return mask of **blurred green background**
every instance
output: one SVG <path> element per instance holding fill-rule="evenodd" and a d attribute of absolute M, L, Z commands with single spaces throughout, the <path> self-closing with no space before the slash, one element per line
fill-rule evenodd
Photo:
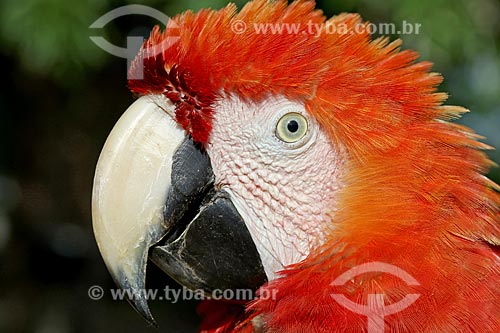
<path fill-rule="evenodd" d="M 0 5 L 0 57 L 3 73 L 0 97 L 0 332 L 64 333 L 69 332 L 152 332 L 126 302 L 112 301 L 108 293 L 101 301 L 92 301 L 86 294 L 91 285 L 101 285 L 106 291 L 114 286 L 99 255 L 92 233 L 90 206 L 93 172 L 101 148 L 108 133 L 119 116 L 133 100 L 126 87 L 126 60 L 108 54 L 90 41 L 89 36 L 100 34 L 114 44 L 125 46 L 126 35 L 147 35 L 150 28 L 159 22 L 145 16 L 128 16 L 117 19 L 97 32 L 88 28 L 91 23 L 110 10 L 126 4 L 139 3 L 158 9 L 170 16 L 185 10 L 205 7 L 222 8 L 228 1 L 207 0 L 157 1 L 90 0 L 79 2 L 60 0 L 1 0 Z M 484 141 L 500 148 L 500 2 L 496 0 L 424 0 L 414 1 L 324 0 L 317 3 L 328 16 L 345 11 L 360 13 L 364 19 L 374 22 L 394 22 L 399 28 L 404 21 L 421 24 L 420 34 L 390 37 L 404 39 L 404 47 L 419 50 L 422 59 L 435 62 L 434 70 L 443 73 L 445 80 L 440 89 L 450 93 L 449 104 L 463 105 L 473 111 L 460 120 L 488 138 Z M 193 332 L 198 324 L 193 301 L 174 304 L 158 301 L 150 303 L 163 332 Z M 148 286 L 160 288 L 166 283 L 176 285 L 150 265 Z M 494 161 L 500 162 L 500 152 L 492 151 L 488 153 Z M 489 176 L 499 182 L 499 170 L 495 168 Z M 236 1 L 240 8 L 246 1 Z"/>

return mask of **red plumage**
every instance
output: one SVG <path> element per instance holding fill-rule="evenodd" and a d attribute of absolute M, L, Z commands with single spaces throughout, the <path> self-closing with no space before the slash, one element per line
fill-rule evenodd
<path fill-rule="evenodd" d="M 385 330 L 391 332 L 496 332 L 500 330 L 500 204 L 499 187 L 483 175 L 492 164 L 481 150 L 487 148 L 470 129 L 447 122 L 467 110 L 459 107 L 441 106 L 447 95 L 435 91 L 442 78 L 437 74 L 429 72 L 431 63 L 415 61 L 418 55 L 412 51 L 399 51 L 400 41 L 388 43 L 387 39 L 370 40 L 369 32 L 360 32 L 355 27 L 363 23 L 357 15 L 343 14 L 326 21 L 311 1 L 297 1 L 288 6 L 285 1 L 252 1 L 238 13 L 232 4 L 219 11 L 203 10 L 196 14 L 188 12 L 174 18 L 175 25 L 163 33 L 155 29 L 131 69 L 135 72 L 144 61 L 144 80 L 130 80 L 131 91 L 141 94 L 163 93 L 177 104 L 176 119 L 198 142 L 207 143 L 211 127 L 212 103 L 224 94 L 236 94 L 246 100 L 259 101 L 270 95 L 280 95 L 304 103 L 310 114 L 316 118 L 333 142 L 346 148 L 349 158 L 346 175 L 328 241 L 305 260 L 285 270 L 279 278 L 261 288 L 278 290 L 277 299 L 257 299 L 244 311 L 222 304 L 219 312 L 209 315 L 209 306 L 201 304 L 200 311 L 207 319 L 202 326 L 206 332 L 249 331 L 252 317 L 264 321 L 268 332 L 362 332 L 367 330 L 367 316 L 353 313 L 333 300 L 331 293 L 341 294 L 361 304 L 367 304 L 368 295 L 384 292 L 386 304 L 398 302 L 407 294 L 417 293 L 421 296 L 412 306 L 385 318 Z M 387 262 L 406 271 L 418 281 L 419 286 L 410 286 L 390 274 L 363 274 L 342 286 L 331 286 L 332 281 L 351 268 L 368 262 Z M 302 24 L 299 33 L 259 34 L 252 28 L 254 23 L 285 23 Z M 348 27 L 348 31 L 313 36 L 306 29 L 308 22 Z M 240 35 L 230 30 L 233 21 L 244 21 L 248 29 Z M 167 36 L 181 37 L 173 46 L 157 51 Z M 228 310 L 229 320 L 219 314 Z"/>

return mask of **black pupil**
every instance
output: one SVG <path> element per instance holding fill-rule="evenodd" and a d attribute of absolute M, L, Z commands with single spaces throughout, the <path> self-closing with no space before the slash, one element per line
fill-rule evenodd
<path fill-rule="evenodd" d="M 287 129 L 292 133 L 294 133 L 298 131 L 299 127 L 299 125 L 297 121 L 295 120 L 290 120 L 287 125 Z"/>

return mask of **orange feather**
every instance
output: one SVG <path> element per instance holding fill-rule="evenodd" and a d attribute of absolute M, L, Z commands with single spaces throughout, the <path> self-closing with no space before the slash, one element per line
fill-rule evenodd
<path fill-rule="evenodd" d="M 487 148 L 470 129 L 447 122 L 467 111 L 462 108 L 441 105 L 447 96 L 435 90 L 443 78 L 430 71 L 431 63 L 416 62 L 417 52 L 399 50 L 400 41 L 389 43 L 387 39 L 371 40 L 368 32 L 359 33 L 356 27 L 363 23 L 356 14 L 343 14 L 327 20 L 311 1 L 296 1 L 289 5 L 284 1 L 257 0 L 249 3 L 238 14 L 233 4 L 219 11 L 203 10 L 198 13 L 187 12 L 173 19 L 177 29 L 154 30 L 131 70 L 136 72 L 144 61 L 144 80 L 130 80 L 130 89 L 137 93 L 179 93 L 180 89 L 191 99 L 179 100 L 180 104 L 187 103 L 179 112 L 178 119 L 201 143 L 209 139 L 211 112 L 210 105 L 223 94 L 236 94 L 249 101 L 259 101 L 270 95 L 280 95 L 302 102 L 329 135 L 334 145 L 344 146 L 349 156 L 343 188 L 329 231 L 328 241 L 302 262 L 287 268 L 279 278 L 261 288 L 278 290 L 276 299 L 258 299 L 248 307 L 246 313 L 233 312 L 233 323 L 216 330 L 206 328 L 205 332 L 224 332 L 248 330 L 253 320 L 262 320 L 269 332 L 363 332 L 367 330 L 367 317 L 353 312 L 333 300 L 331 293 L 342 294 L 360 304 L 367 304 L 370 294 L 384 293 L 385 304 L 397 302 L 410 293 L 421 295 L 414 304 L 399 312 L 385 317 L 385 330 L 391 332 L 500 332 L 500 202 L 499 187 L 484 176 L 492 164 L 481 150 Z M 419 285 L 407 285 L 394 275 L 375 273 L 361 275 L 341 286 L 331 286 L 332 281 L 351 268 L 370 262 L 382 262 L 397 266 L 418 280 Z M 260 23 L 292 23 L 301 27 L 299 33 L 257 34 L 253 26 Z M 346 27 L 348 31 L 311 35 L 307 28 L 308 22 Z M 177 43 L 156 53 L 167 36 L 180 36 Z M 234 21 L 243 21 L 248 29 L 237 35 L 229 28 Z"/>

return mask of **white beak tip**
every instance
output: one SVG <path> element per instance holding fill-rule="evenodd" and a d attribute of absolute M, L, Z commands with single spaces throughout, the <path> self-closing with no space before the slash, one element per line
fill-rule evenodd
<path fill-rule="evenodd" d="M 166 232 L 163 223 L 163 211 L 171 178 L 172 155 L 185 137 L 185 131 L 169 116 L 174 107 L 167 99 L 162 100 L 157 96 L 143 96 L 133 103 L 117 122 L 107 139 L 98 161 L 95 174 L 92 201 L 92 215 L 94 232 L 99 249 L 106 265 L 116 283 L 123 289 L 136 310 L 152 324 L 156 325 L 147 304 L 147 298 L 143 294 L 145 290 L 145 276 L 148 252 L 149 248 L 161 239 Z"/>

